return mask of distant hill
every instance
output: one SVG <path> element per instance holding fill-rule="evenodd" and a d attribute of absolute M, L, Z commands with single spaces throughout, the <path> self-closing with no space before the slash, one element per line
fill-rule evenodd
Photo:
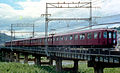
<path fill-rule="evenodd" d="M 9 36 L 4 33 L 0 33 L 0 44 L 4 44 L 6 41 L 10 41 L 11 39 L 11 36 Z M 12 39 L 17 40 L 15 39 L 19 39 L 20 38 L 16 38 L 12 37 Z"/>

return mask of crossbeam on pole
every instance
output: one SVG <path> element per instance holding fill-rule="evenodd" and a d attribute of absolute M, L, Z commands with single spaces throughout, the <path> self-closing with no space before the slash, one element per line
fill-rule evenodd
<path fill-rule="evenodd" d="M 90 20 L 90 18 L 49 18 L 48 20 L 50 21 L 55 20 Z"/>

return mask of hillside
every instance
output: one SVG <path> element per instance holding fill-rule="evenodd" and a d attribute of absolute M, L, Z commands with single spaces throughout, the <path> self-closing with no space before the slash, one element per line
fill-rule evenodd
<path fill-rule="evenodd" d="M 10 41 L 11 39 L 11 36 L 9 36 L 4 33 L 0 33 L 0 44 L 4 44 L 6 40 L 7 41 Z M 16 38 L 12 37 L 12 39 L 19 39 L 17 38 Z"/>

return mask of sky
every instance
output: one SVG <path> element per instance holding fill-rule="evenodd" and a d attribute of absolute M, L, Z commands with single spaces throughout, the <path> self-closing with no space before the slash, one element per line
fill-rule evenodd
<path fill-rule="evenodd" d="M 61 2 L 73 2 L 86 1 L 90 1 L 88 0 L 0 0 L 0 31 L 5 33 L 9 35 L 10 35 L 10 29 L 11 24 L 21 23 L 22 24 L 30 24 L 34 23 L 36 27 L 35 26 L 36 35 L 39 36 L 44 34 L 45 22 L 44 17 L 43 17 L 40 15 L 45 13 L 46 3 L 46 2 L 50 3 Z M 93 16 L 102 17 L 114 15 L 120 14 L 120 1 L 116 0 L 92 0 L 93 4 L 93 6 L 98 7 L 100 8 L 97 8 L 93 9 Z M 89 12 L 88 9 L 50 9 L 48 10 L 51 15 L 50 17 L 52 18 L 53 17 L 74 17 L 72 18 L 79 17 L 87 17 L 89 16 Z M 49 27 L 48 27 L 49 32 L 53 31 L 50 29 L 56 29 L 56 31 L 61 32 L 62 32 L 61 29 L 64 31 L 64 30 L 76 28 L 89 25 L 88 24 L 88 23 L 84 21 L 51 21 L 53 22 L 49 22 Z M 21 32 L 28 31 L 26 32 L 32 31 L 31 29 L 33 28 L 29 27 L 23 27 L 25 28 L 18 27 L 14 27 L 15 31 Z M 21 34 L 28 36 L 26 35 L 30 34 L 31 36 L 31 33 L 26 33 L 25 35 L 21 33 L 16 33 L 15 32 L 16 36 L 21 37 Z M 67 28 L 68 24 L 71 27 Z M 84 23 L 86 24 L 83 24 Z"/>

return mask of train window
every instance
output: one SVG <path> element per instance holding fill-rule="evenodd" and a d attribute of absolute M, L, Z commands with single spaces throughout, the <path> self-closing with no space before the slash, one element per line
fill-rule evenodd
<path fill-rule="evenodd" d="M 70 38 L 70 36 L 67 36 L 67 40 L 71 39 Z"/>
<path fill-rule="evenodd" d="M 34 43 L 34 40 L 31 40 L 31 43 Z"/>
<path fill-rule="evenodd" d="M 52 38 L 50 38 L 50 41 L 52 41 Z"/>
<path fill-rule="evenodd" d="M 31 43 L 33 43 L 33 40 L 31 40 Z M 20 43 L 21 43 L 21 42 L 20 41 Z"/>
<path fill-rule="evenodd" d="M 67 40 L 67 36 L 64 36 L 64 40 Z"/>
<path fill-rule="evenodd" d="M 49 38 L 49 41 L 51 41 L 51 38 Z"/>
<path fill-rule="evenodd" d="M 40 41 L 41 42 L 42 42 L 41 38 Z"/>
<path fill-rule="evenodd" d="M 101 33 L 99 31 L 99 38 L 101 38 Z"/>
<path fill-rule="evenodd" d="M 78 40 L 78 35 L 76 33 L 74 36 L 75 40 Z"/>
<path fill-rule="evenodd" d="M 33 40 L 33 44 L 35 41 L 36 40 Z"/>
<path fill-rule="evenodd" d="M 113 33 L 113 38 L 116 38 L 116 32 Z"/>
<path fill-rule="evenodd" d="M 113 33 L 109 32 L 109 38 L 112 38 L 112 34 Z"/>
<path fill-rule="evenodd" d="M 87 36 L 88 39 L 92 39 L 92 33 L 88 33 Z"/>
<path fill-rule="evenodd" d="M 31 43 L 33 43 L 33 40 L 31 40 Z M 20 41 L 20 43 L 21 43 L 21 42 Z"/>
<path fill-rule="evenodd" d="M 94 39 L 97 39 L 98 33 L 96 31 L 94 34 Z"/>
<path fill-rule="evenodd" d="M 73 36 L 71 34 L 69 39 L 72 40 L 73 38 Z"/>
<path fill-rule="evenodd" d="M 61 35 L 60 40 L 63 40 L 63 37 Z"/>
<path fill-rule="evenodd" d="M 82 35 L 80 35 L 80 41 L 82 39 Z"/>
<path fill-rule="evenodd" d="M 27 43 L 29 43 L 29 40 L 27 40 Z"/>
<path fill-rule="evenodd" d="M 104 38 L 107 38 L 107 32 L 104 32 L 103 35 Z"/>
<path fill-rule="evenodd" d="M 80 40 L 86 39 L 85 38 L 85 34 L 80 34 Z"/>
<path fill-rule="evenodd" d="M 34 41 L 37 42 L 37 39 Z"/>
<path fill-rule="evenodd" d="M 55 37 L 53 37 L 53 41 L 55 41 Z"/>
<path fill-rule="evenodd" d="M 60 40 L 58 39 L 60 38 L 56 37 L 56 41 Z"/>
<path fill-rule="evenodd" d="M 49 37 L 48 40 L 49 42 Z"/>

